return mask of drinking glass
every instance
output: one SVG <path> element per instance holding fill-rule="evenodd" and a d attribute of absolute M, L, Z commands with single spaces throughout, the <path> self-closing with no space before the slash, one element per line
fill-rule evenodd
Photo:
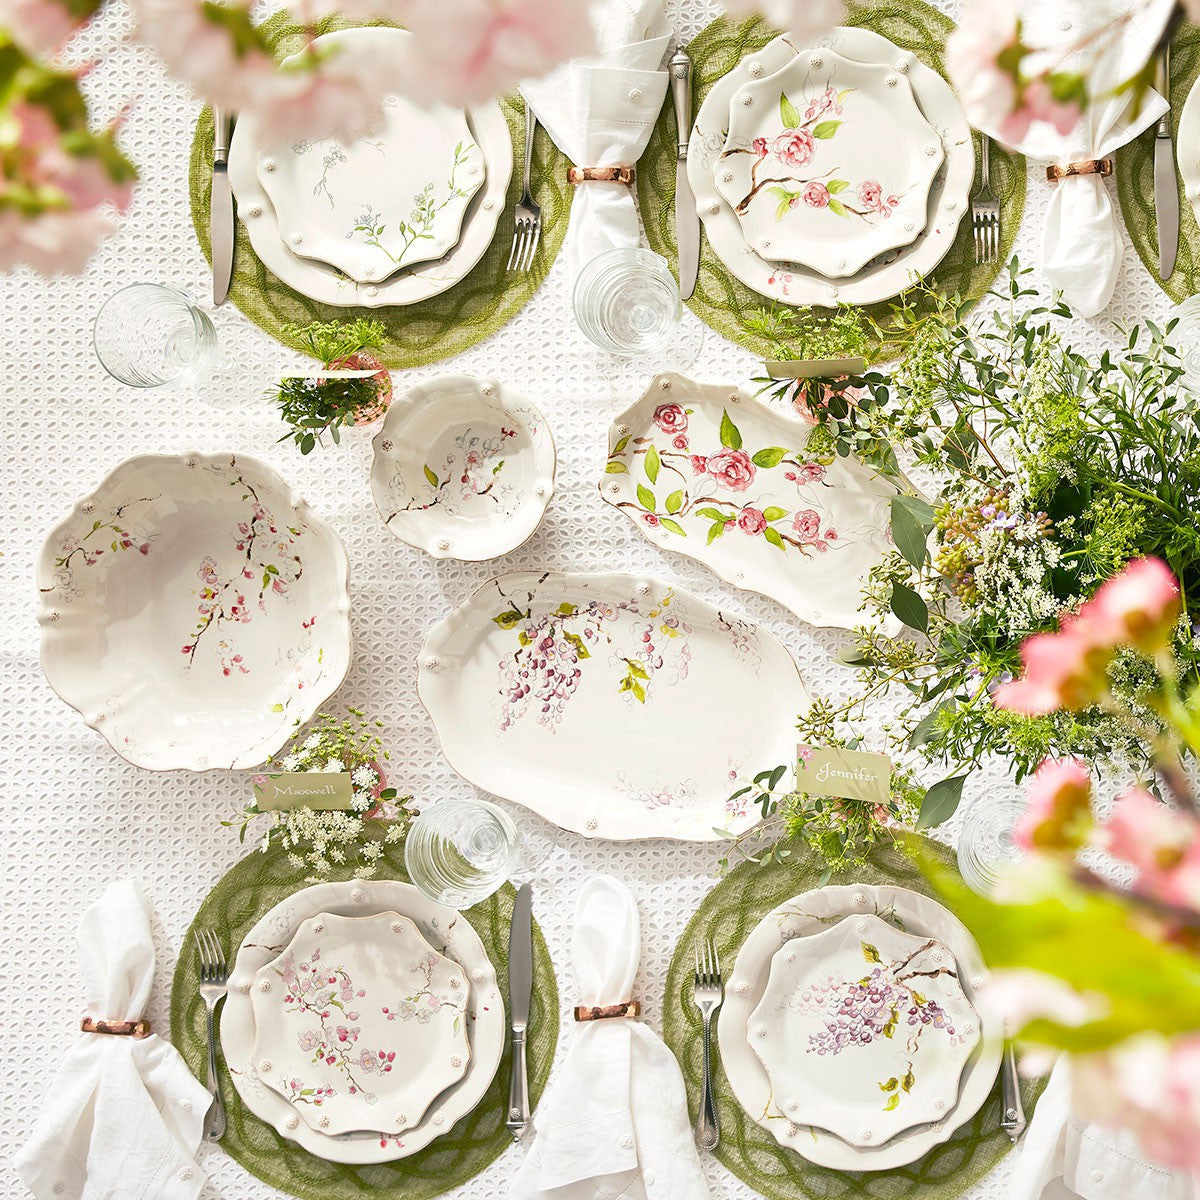
<path fill-rule="evenodd" d="M 468 908 L 495 893 L 510 876 L 516 865 L 519 851 L 517 829 L 508 815 L 491 803 L 473 800 L 443 800 L 423 810 L 413 822 L 407 834 L 405 846 L 405 864 L 412 883 L 431 900 L 458 909 Z"/>
<path fill-rule="evenodd" d="M 653 252 L 639 247 L 623 247 L 604 252 L 589 261 L 579 273 L 573 293 L 573 309 L 578 324 L 589 339 L 604 350 L 626 357 L 640 357 L 665 348 L 675 337 L 682 317 L 682 307 L 678 286 L 666 260 Z"/>
<path fill-rule="evenodd" d="M 1191 296 L 1170 310 L 1169 318 L 1176 320 L 1178 325 L 1168 339 L 1177 349 L 1185 371 L 1183 382 L 1192 393 L 1200 393 L 1200 296 Z"/>
<path fill-rule="evenodd" d="M 210 318 L 185 294 L 169 286 L 142 283 L 126 286 L 108 299 L 97 314 L 93 328 L 93 346 L 100 363 L 110 375 L 129 386 L 144 388 L 185 384 L 198 378 L 215 358 L 216 334 Z"/>
<path fill-rule="evenodd" d="M 977 893 L 986 897 L 992 896 L 1006 868 L 1019 861 L 1024 854 L 1014 838 L 1014 830 L 1028 807 L 1022 799 L 1009 799 L 1000 801 L 976 801 L 966 815 L 958 844 L 958 865 L 965 882 Z"/>

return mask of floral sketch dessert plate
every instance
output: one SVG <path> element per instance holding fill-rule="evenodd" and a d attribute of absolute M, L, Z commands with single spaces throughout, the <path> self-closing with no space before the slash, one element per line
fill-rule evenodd
<path fill-rule="evenodd" d="M 445 376 L 415 387 L 393 400 L 382 428 L 375 438 L 371 485 L 376 506 L 388 530 L 407 543 L 436 557 L 483 561 L 511 552 L 528 540 L 540 523 L 554 490 L 556 458 L 553 440 L 544 417 L 532 404 L 499 382 L 465 376 Z"/>
<path fill-rule="evenodd" d="M 476 932 L 458 912 L 430 901 L 410 884 L 394 881 L 357 881 L 317 884 L 292 894 L 261 917 L 245 937 L 234 964 L 220 1020 L 221 1048 L 237 1091 L 250 1112 L 317 1157 L 336 1162 L 362 1165 L 399 1159 L 423 1149 L 479 1104 L 498 1068 L 506 1036 L 505 1010 L 493 967 Z M 412 921 L 432 948 L 460 965 L 468 983 L 465 1024 L 470 1051 L 462 1077 L 435 1099 L 422 1119 L 398 1136 L 367 1129 L 332 1136 L 304 1121 L 293 1104 L 261 1080 L 253 1050 L 256 1033 L 252 998 L 255 975 L 279 956 L 305 921 L 325 913 L 357 918 L 395 912 Z M 313 1108 L 323 1108 L 324 1096 L 308 1097 Z"/>
<path fill-rule="evenodd" d="M 361 283 L 377 282 L 405 266 L 442 257 L 455 245 L 470 200 L 485 182 L 485 163 L 462 110 L 442 105 L 421 105 L 396 94 L 385 98 L 382 128 L 359 139 L 302 140 L 262 148 L 258 160 L 258 178 L 274 207 L 283 237 L 292 253 L 325 262 Z M 366 56 L 404 54 L 409 39 L 403 31 L 382 28 L 374 30 L 351 29 L 322 37 L 322 51 Z M 285 70 L 299 55 L 283 62 Z"/>
<path fill-rule="evenodd" d="M 334 1135 L 370 1128 L 395 1137 L 419 1122 L 436 1096 L 462 1078 L 470 1054 L 464 1018 L 469 986 L 461 966 L 434 950 L 409 918 L 388 911 L 362 918 L 323 913 L 303 922 L 280 957 L 256 971 L 252 1001 L 256 1034 L 253 1051 L 259 1079 L 284 1097 L 311 1127 Z"/>
<path fill-rule="evenodd" d="M 978 1019 L 958 982 L 955 958 L 935 939 L 903 932 L 867 913 L 844 920 L 822 932 L 792 940 L 774 954 L 765 993 L 750 1019 L 750 1044 L 770 1077 L 776 1102 L 793 1122 L 826 1128 L 854 1146 L 878 1144 L 915 1125 L 937 1121 L 956 1104 L 962 1069 L 979 1040 Z"/>
<path fill-rule="evenodd" d="M 925 230 L 908 245 L 871 261 L 853 276 L 832 279 L 809 267 L 766 261 L 746 241 L 738 216 L 716 187 L 715 167 L 726 142 L 734 97 L 745 83 L 765 78 L 789 64 L 799 49 L 783 35 L 743 60 L 708 90 L 698 111 L 689 142 L 687 170 L 710 248 L 738 280 L 765 297 L 796 305 L 870 304 L 891 298 L 935 269 L 953 245 L 961 219 L 965 216 L 974 175 L 974 151 L 969 125 L 952 88 L 940 74 L 880 35 L 863 28 L 838 27 L 817 44 L 856 62 L 888 65 L 909 80 L 914 98 L 926 121 L 939 133 L 946 159 L 930 186 Z"/>
<path fill-rule="evenodd" d="M 49 536 L 38 561 L 43 669 L 52 687 L 129 762 L 150 769 L 248 768 L 266 762 L 342 683 L 351 659 L 347 557 L 338 537 L 272 469 L 243 455 L 189 455 L 136 457 L 119 465 Z"/>
<path fill-rule="evenodd" d="M 264 140 L 256 122 L 247 113 L 239 116 L 230 147 L 229 178 L 238 203 L 238 217 L 246 229 L 256 256 L 278 279 L 313 300 L 335 306 L 372 308 L 416 303 L 445 292 L 467 277 L 492 243 L 504 205 L 513 165 L 513 145 L 509 127 L 499 104 L 493 101 L 467 108 L 467 123 L 483 157 L 485 181 L 468 205 L 458 239 L 443 258 L 411 266 L 372 283 L 360 283 L 330 265 L 292 253 L 282 233 L 278 216 L 256 173 Z M 328 39 L 355 34 L 354 49 L 364 44 L 387 51 L 398 72 L 404 71 L 403 59 L 411 44 L 405 31 L 373 26 L 319 37 L 311 45 L 320 52 Z"/>
<path fill-rule="evenodd" d="M 974 1003 L 987 980 L 987 971 L 973 937 L 954 915 L 930 897 L 899 887 L 854 885 L 820 888 L 785 901 L 756 924 L 737 953 L 718 1020 L 720 1061 L 736 1098 L 746 1112 L 782 1144 L 817 1164 L 838 1170 L 865 1171 L 892 1170 L 918 1160 L 932 1148 L 945 1142 L 987 1102 L 997 1075 L 1003 1047 L 1003 1027 L 994 1016 Z M 956 961 L 964 996 L 980 1014 L 981 1039 L 964 1066 L 956 1104 L 948 1105 L 936 1120 L 901 1131 L 885 1142 L 855 1146 L 825 1128 L 798 1123 L 778 1104 L 767 1072 L 753 1047 L 752 1017 L 765 995 L 775 955 L 794 939 L 806 939 L 844 921 L 857 921 L 869 914 L 906 933 L 936 939 Z M 890 1094 L 877 1090 L 878 1103 L 882 1106 Z"/>
<path fill-rule="evenodd" d="M 812 624 L 850 628 L 863 623 L 861 590 L 868 573 L 890 549 L 890 501 L 897 488 L 855 458 L 813 457 L 804 450 L 814 426 L 737 388 L 700 385 L 676 374 L 658 376 L 642 396 L 610 429 L 609 455 L 600 489 L 604 500 L 626 514 L 650 542 L 694 557 L 737 586 L 769 595 Z"/>
<path fill-rule="evenodd" d="M 728 798 L 740 767 L 784 760 L 795 754 L 794 715 L 810 702 L 793 658 L 775 636 L 660 581 L 618 574 L 562 574 L 525 572 L 493 579 L 429 633 L 420 656 L 418 690 L 452 766 L 475 785 L 533 810 L 562 828 L 598 837 L 714 840 L 721 830 L 744 830 L 760 819 L 757 809 Z"/>
<path fill-rule="evenodd" d="M 797 262 L 832 278 L 853 275 L 874 257 L 912 242 L 925 227 L 929 189 L 945 157 L 941 139 L 919 110 L 906 75 L 889 65 L 852 61 L 825 47 L 802 50 L 773 75 L 746 83 L 732 99 L 727 140 L 714 166 L 716 188 L 737 215 L 747 242 L 761 258 L 776 262 Z"/>

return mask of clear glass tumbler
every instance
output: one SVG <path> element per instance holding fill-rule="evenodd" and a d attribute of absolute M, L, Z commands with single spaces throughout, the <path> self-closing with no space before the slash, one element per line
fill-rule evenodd
<path fill-rule="evenodd" d="M 215 330 L 209 317 L 186 294 L 167 286 L 143 283 L 126 286 L 108 299 L 97 314 L 93 328 L 93 346 L 100 363 L 110 375 L 129 386 L 146 388 L 190 383 L 200 377 L 214 359 L 217 345 Z"/>
<path fill-rule="evenodd" d="M 1170 310 L 1169 317 L 1177 322 L 1176 328 L 1167 339 L 1178 351 L 1185 371 L 1183 383 L 1193 394 L 1200 394 L 1200 296 L 1191 296 Z"/>
<path fill-rule="evenodd" d="M 605 351 L 628 357 L 643 356 L 664 349 L 676 336 L 683 314 L 678 286 L 666 260 L 651 251 L 636 246 L 606 251 L 586 263 L 578 276 L 573 293 L 573 308 L 577 323 L 590 340 Z"/>
<path fill-rule="evenodd" d="M 1024 854 L 1014 838 L 1014 830 L 1028 807 L 1023 799 L 998 800 L 976 800 L 966 815 L 958 842 L 958 865 L 965 882 L 977 893 L 986 897 L 994 895 L 997 884 L 1007 868 L 1017 862 Z"/>
<path fill-rule="evenodd" d="M 472 800 L 443 800 L 432 805 L 419 814 L 408 831 L 405 846 L 405 864 L 412 883 L 433 901 L 458 909 L 468 908 L 492 895 L 506 882 L 516 867 L 519 851 L 517 829 L 508 815 L 491 803 Z"/>

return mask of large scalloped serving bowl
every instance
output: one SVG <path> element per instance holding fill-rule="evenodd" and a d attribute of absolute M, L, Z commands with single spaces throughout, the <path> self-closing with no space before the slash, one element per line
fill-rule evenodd
<path fill-rule="evenodd" d="M 143 456 L 123 462 L 49 535 L 38 562 L 43 669 L 52 687 L 128 761 L 148 769 L 248 768 L 265 762 L 343 681 L 351 659 L 347 557 L 338 536 L 267 465 L 242 455 Z"/>

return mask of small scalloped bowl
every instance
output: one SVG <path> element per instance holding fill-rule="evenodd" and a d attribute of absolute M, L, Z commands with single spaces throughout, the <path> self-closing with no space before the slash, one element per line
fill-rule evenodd
<path fill-rule="evenodd" d="M 127 761 L 150 770 L 248 768 L 261 764 L 285 744 L 297 724 L 308 720 L 341 684 L 351 660 L 347 555 L 339 538 L 272 469 L 243 455 L 140 456 L 123 462 L 48 536 L 38 563 L 42 667 L 52 688 Z"/>
<path fill-rule="evenodd" d="M 523 545 L 538 528 L 554 490 L 556 463 L 554 442 L 544 417 L 533 405 L 499 382 L 466 376 L 443 376 L 394 398 L 382 428 L 373 441 L 372 493 L 384 525 L 402 541 L 435 557 L 481 562 L 505 555 Z"/>

